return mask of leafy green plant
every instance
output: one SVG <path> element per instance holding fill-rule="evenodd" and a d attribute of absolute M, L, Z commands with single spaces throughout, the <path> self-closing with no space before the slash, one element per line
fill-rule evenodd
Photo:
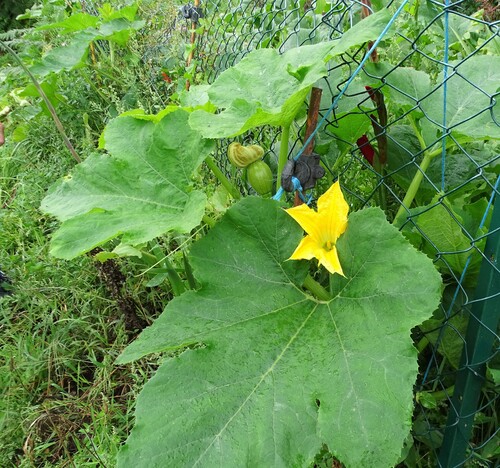
<path fill-rule="evenodd" d="M 191 176 L 204 159 L 226 185 L 228 181 L 207 156 L 213 148 L 206 138 L 225 137 L 240 133 L 250 128 L 267 124 L 281 125 L 284 130 L 288 129 L 315 81 L 326 73 L 324 62 L 329 58 L 370 37 L 376 36 L 383 27 L 389 13 L 384 12 L 369 18 L 367 27 L 355 27 L 340 40 L 291 50 L 281 57 L 273 50 L 264 49 L 256 51 L 219 78 L 212 86 L 193 89 L 185 100 L 186 110 L 169 114 L 177 108 L 173 105 L 154 118 L 136 112 L 116 120 L 104 133 L 105 146 L 113 155 L 113 159 L 103 156 L 91 156 L 66 180 L 61 181 L 45 199 L 42 206 L 45 211 L 59 217 L 64 223 L 53 239 L 53 253 L 70 259 L 119 235 L 125 243 L 135 245 L 148 241 L 172 228 L 185 232 L 196 226 L 203 214 L 205 200 L 200 192 L 187 193 Z M 151 207 L 151 213 L 158 217 L 158 222 L 149 222 L 144 226 L 143 215 L 145 206 Z M 255 87 L 248 85 L 264 74 L 263 69 L 268 70 L 265 81 L 273 85 Z M 288 138 L 285 130 L 283 138 L 281 167 L 283 167 L 288 153 Z M 151 180 L 146 177 L 131 185 L 130 178 L 148 168 Z M 150 192 L 149 200 L 136 201 L 136 192 L 143 193 L 147 186 Z M 158 194 L 165 192 L 165 210 L 159 211 Z M 81 234 L 83 220 L 88 220 L 89 231 L 84 238 Z M 244 76 L 246 80 L 228 87 L 234 76 Z M 212 113 L 219 106 L 227 106 L 224 112 L 217 114 Z M 183 212 L 191 220 L 185 223 L 179 215 Z M 232 186 L 227 184 L 228 191 L 237 197 Z M 282 94 L 276 94 L 277 87 L 283 89 Z M 73 198 L 75 203 L 67 204 L 68 198 Z M 133 143 L 123 139 L 126 134 Z M 97 172 L 102 179 L 94 178 Z M 258 95 L 252 96 L 251 89 Z"/>
<path fill-rule="evenodd" d="M 100 10 L 100 18 L 86 13 L 74 13 L 65 20 L 40 27 L 39 30 L 57 29 L 60 34 L 69 34 L 73 36 L 68 44 L 51 50 L 43 58 L 41 63 L 34 66 L 31 72 L 42 77 L 50 73 L 56 73 L 82 66 L 86 57 L 91 44 L 99 40 L 107 40 L 110 48 L 109 53 L 109 62 L 114 63 L 114 43 L 122 46 L 126 44 L 132 32 L 144 26 L 144 21 L 134 20 L 139 6 L 135 3 L 115 11 L 108 2 Z"/>
<path fill-rule="evenodd" d="M 301 231 L 282 211 L 276 202 L 248 198 L 234 206 L 214 229 L 192 248 L 191 258 L 201 289 L 195 293 L 188 293 L 170 303 L 161 318 L 121 355 L 120 362 L 128 362 L 147 353 L 198 345 L 203 349 L 186 351 L 178 358 L 167 360 L 144 390 L 138 402 L 137 426 L 121 455 L 121 466 L 129 466 L 143 459 L 150 463 L 161 459 L 177 465 L 227 463 L 250 458 L 253 462 L 270 463 L 269 452 L 277 455 L 279 464 L 308 463 L 324 441 L 337 457 L 349 466 L 359 466 L 368 461 L 385 467 L 396 461 L 409 428 L 412 396 L 412 376 L 416 371 L 415 354 L 408 332 L 436 306 L 440 296 L 439 277 L 429 262 L 406 244 L 400 234 L 387 223 L 379 210 L 365 210 L 351 215 L 347 232 L 337 244 L 346 279 L 336 276 L 332 286 L 332 300 L 319 301 L 299 289 L 308 269 L 307 263 L 286 262 L 302 235 Z M 155 402 L 161 392 L 165 413 L 159 416 Z M 391 281 L 385 268 L 388 260 L 397 281 Z M 158 441 L 167 438 L 166 450 L 158 451 Z M 419 272 L 422 283 L 415 281 L 414 271 Z M 383 270 L 385 281 L 379 282 Z M 373 244 L 385 247 L 373 249 Z"/>
<path fill-rule="evenodd" d="M 57 216 L 64 222 L 52 241 L 52 253 L 63 258 L 73 258 L 113 238 L 120 236 L 123 242 L 132 245 L 144 243 L 169 230 L 188 232 L 201 222 L 206 202 L 205 194 L 190 188 L 192 174 L 213 149 L 213 145 L 187 126 L 188 112 L 179 110 L 165 116 L 157 123 L 132 117 L 120 117 L 108 126 L 104 134 L 105 146 L 112 156 L 102 155 L 90 156 L 72 175 L 55 186 L 43 201 L 42 208 L 47 212 Z"/>
<path fill-rule="evenodd" d="M 412 68 L 395 68 L 385 63 L 371 64 L 365 68 L 369 75 L 382 77 L 382 82 L 366 81 L 367 84 L 381 86 L 393 108 L 393 112 L 404 113 L 410 125 L 406 129 L 398 125 L 390 127 L 389 136 L 393 151 L 388 161 L 388 169 L 395 173 L 394 177 L 407 193 L 396 216 L 396 223 L 401 223 L 405 209 L 409 208 L 416 196 L 428 202 L 430 197 L 426 193 L 436 193 L 435 187 L 440 185 L 442 163 L 438 157 L 443 155 L 443 139 L 448 157 L 446 162 L 454 169 L 446 171 L 445 190 L 452 190 L 463 180 L 465 173 L 474 173 L 483 161 L 474 157 L 473 145 L 484 140 L 500 140 L 500 129 L 493 117 L 497 112 L 495 102 L 490 100 L 497 92 L 500 62 L 497 56 L 476 55 L 463 62 L 451 62 L 446 83 L 446 116 L 443 111 L 444 88 L 443 84 L 444 76 L 443 72 L 437 75 L 436 81 L 423 71 Z M 444 121 L 450 130 L 448 135 L 444 136 L 441 129 Z M 417 160 L 419 167 L 409 163 L 409 158 L 419 155 Z M 463 152 L 472 152 L 472 157 L 463 156 Z"/>
<path fill-rule="evenodd" d="M 346 277 L 332 276 L 326 289 L 312 279 L 307 262 L 286 262 L 303 233 L 283 212 L 278 202 L 251 197 L 239 201 L 209 233 L 192 247 L 189 257 L 199 290 L 186 292 L 171 302 L 161 317 L 119 359 L 123 364 L 149 353 L 176 350 L 177 357 L 167 360 L 140 396 L 136 427 L 119 458 L 120 466 L 160 460 L 176 465 L 199 463 L 226 463 L 248 459 L 251 463 L 308 464 L 326 442 L 331 451 L 348 466 L 358 466 L 369 461 L 385 466 L 396 462 L 409 431 L 412 406 L 412 387 L 416 372 L 416 352 L 409 336 L 410 329 L 429 317 L 439 302 L 441 279 L 428 259 L 413 249 L 397 230 L 389 225 L 380 209 L 365 210 L 351 214 L 347 231 L 336 244 Z M 327 72 L 325 62 L 355 45 L 378 36 L 390 16 L 385 10 L 350 29 L 340 40 L 290 50 L 281 56 L 272 50 L 259 49 L 220 76 L 210 87 L 194 88 L 185 109 L 169 108 L 156 118 L 137 113 L 118 118 L 108 126 L 102 141 L 112 156 L 91 156 L 65 180 L 59 182 L 43 202 L 43 209 L 64 221 L 53 239 L 53 253 L 64 258 L 74 257 L 116 237 L 134 247 L 170 230 L 189 231 L 200 222 L 206 201 L 202 194 L 188 187 L 193 172 L 213 148 L 206 138 L 230 137 L 266 124 L 282 127 L 282 143 L 277 177 L 288 156 L 288 132 L 313 84 Z M 173 409 L 159 414 L 155 403 L 157 388 L 161 394 L 161 405 Z M 158 449 L 158 439 L 172 438 L 163 451 Z M 177 385 L 164 388 L 164 380 L 175 378 Z M 187 380 L 195 380 L 186 398 Z M 389 258 L 393 279 L 385 271 Z"/>
<path fill-rule="evenodd" d="M 303 102 L 315 82 L 327 75 L 326 63 L 332 58 L 345 52 L 350 48 L 377 36 L 391 17 L 387 9 L 382 11 L 346 31 L 339 40 L 291 49 L 281 55 L 275 49 L 261 49 L 250 54 L 235 66 L 222 73 L 206 91 L 211 103 L 224 110 L 216 114 L 211 114 L 203 110 L 194 111 L 190 119 L 190 125 L 208 138 L 219 138 L 236 136 L 258 126 L 269 125 L 281 127 L 281 142 L 277 173 L 278 182 L 288 157 L 288 147 L 291 125 L 303 106 Z"/>

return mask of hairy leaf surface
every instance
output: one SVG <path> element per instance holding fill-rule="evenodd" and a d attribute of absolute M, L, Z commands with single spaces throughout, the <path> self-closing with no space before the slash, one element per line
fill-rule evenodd
<path fill-rule="evenodd" d="M 238 64 L 222 73 L 208 89 L 208 96 L 214 105 L 224 110 L 216 115 L 202 110 L 193 112 L 190 119 L 190 124 L 208 138 L 217 138 L 235 136 L 257 126 L 268 125 L 280 126 L 289 125 L 297 114 L 313 84 L 327 74 L 326 62 L 333 57 L 342 53 L 354 46 L 376 38 L 390 19 L 390 13 L 384 9 L 360 22 L 350 29 L 338 40 L 291 49 L 281 55 L 275 49 L 261 49 L 253 51 Z"/>
<path fill-rule="evenodd" d="M 324 442 L 347 467 L 394 466 L 411 425 L 412 388 L 417 372 L 416 352 L 410 338 L 410 329 L 431 316 L 439 301 L 441 279 L 429 259 L 416 251 L 387 220 L 380 209 L 369 209 L 351 214 L 347 231 L 336 244 L 346 277 L 335 276 L 333 299 L 322 303 L 301 290 L 301 285 L 308 271 L 307 262 L 286 261 L 303 235 L 298 225 L 273 201 L 249 197 L 232 207 L 217 226 L 192 248 L 191 261 L 202 288 L 196 292 L 190 291 L 170 302 L 163 314 L 128 347 L 119 359 L 121 364 L 151 353 L 198 345 L 176 357 L 166 359 L 155 375 L 145 386 L 137 401 L 136 426 L 119 456 L 119 467 L 147 467 L 308 466 Z"/>
<path fill-rule="evenodd" d="M 56 184 L 42 202 L 42 209 L 60 219 L 63 223 L 52 239 L 52 254 L 62 258 L 72 258 L 119 236 L 123 243 L 134 245 L 147 241 L 169 230 L 188 232 L 200 222 L 204 212 L 206 197 L 201 191 L 192 190 L 191 179 L 194 171 L 213 149 L 213 143 L 205 140 L 187 125 L 188 113 L 180 110 L 167 115 L 157 123 L 128 116 L 115 119 L 105 130 L 105 146 L 110 155 L 92 155 L 74 169 L 73 173 Z"/>

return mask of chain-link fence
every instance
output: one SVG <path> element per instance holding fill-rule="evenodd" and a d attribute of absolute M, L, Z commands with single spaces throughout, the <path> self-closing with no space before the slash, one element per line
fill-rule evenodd
<path fill-rule="evenodd" d="M 275 47 L 278 51 L 338 38 L 362 18 L 387 5 L 394 14 L 392 27 L 397 32 L 366 53 L 373 43 L 329 61 L 329 76 L 316 85 L 321 90 L 320 123 L 315 130 L 315 147 L 330 180 L 339 178 L 353 206 L 379 205 L 415 246 L 433 258 L 444 279 L 443 301 L 433 317 L 413 332 L 422 369 L 417 382 L 412 444 L 408 444 L 406 466 L 423 466 L 419 456 L 428 453 L 428 466 L 492 466 L 499 454 L 498 403 L 498 358 L 500 302 L 500 273 L 497 265 L 500 252 L 500 209 L 494 208 L 500 171 L 500 115 L 497 104 L 500 79 L 500 44 L 498 10 L 493 3 L 455 2 L 420 1 L 383 3 L 378 1 L 207 0 L 201 3 L 203 33 L 197 37 L 195 60 L 205 79 L 212 83 L 218 75 L 256 48 Z M 275 165 L 280 146 L 277 131 L 266 127 L 240 137 L 241 141 L 261 142 L 266 148 L 268 162 Z M 289 158 L 297 157 L 304 144 L 305 124 L 296 126 Z M 219 146 L 219 164 L 231 173 L 226 157 L 227 141 Z"/>

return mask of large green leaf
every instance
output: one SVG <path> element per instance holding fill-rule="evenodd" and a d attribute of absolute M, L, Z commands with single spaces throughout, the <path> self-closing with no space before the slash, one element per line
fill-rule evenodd
<path fill-rule="evenodd" d="M 365 71 L 371 76 L 363 78 L 366 83 L 371 85 L 380 84 L 377 78 L 381 79 L 385 85 L 383 89 L 391 101 L 402 106 L 406 109 L 418 106 L 419 102 L 432 91 L 430 77 L 427 73 L 415 69 L 411 67 L 396 67 L 387 63 L 374 63 L 370 62 L 365 65 Z"/>
<path fill-rule="evenodd" d="M 446 117 L 446 126 L 451 129 L 453 133 L 469 136 L 475 138 L 500 138 L 500 126 L 492 119 L 492 113 L 498 123 L 500 114 L 498 100 L 494 96 L 500 89 L 500 57 L 494 56 L 476 55 L 458 65 L 454 63 L 455 68 L 449 71 L 450 77 L 447 82 Z M 424 100 L 421 105 L 428 118 L 438 125 L 443 124 L 443 97 L 444 89 L 442 85 L 436 92 Z M 442 82 L 444 74 L 439 74 L 438 83 Z"/>
<path fill-rule="evenodd" d="M 52 239 L 52 254 L 62 258 L 72 258 L 116 237 L 121 237 L 122 242 L 133 245 L 147 241 L 169 230 L 187 232 L 199 223 L 204 212 L 206 197 L 202 192 L 191 190 L 191 179 L 193 172 L 213 149 L 213 143 L 205 140 L 187 125 L 188 113 L 181 110 L 168 114 L 157 123 L 128 116 L 115 119 L 105 130 L 105 146 L 111 155 L 92 155 L 76 168 L 73 173 L 56 184 L 42 202 L 43 210 L 58 217 L 63 223 Z"/>
<path fill-rule="evenodd" d="M 59 22 L 52 23 L 38 27 L 37 30 L 41 30 L 58 29 L 60 34 L 71 33 L 84 30 L 92 27 L 96 27 L 100 21 L 98 17 L 85 13 L 74 13 L 69 17 Z"/>
<path fill-rule="evenodd" d="M 202 289 L 196 292 L 191 291 L 173 300 L 154 324 L 126 349 L 119 359 L 121 364 L 151 353 L 187 347 L 193 348 L 165 361 L 144 388 L 137 401 L 136 425 L 119 455 L 119 467 L 165 467 L 308 466 L 324 443 L 347 467 L 389 467 L 395 464 L 411 425 L 412 388 L 417 372 L 416 352 L 410 337 L 410 329 L 430 317 L 440 298 L 440 278 L 429 258 L 416 251 L 387 220 L 380 209 L 367 209 L 350 215 L 348 228 L 337 244 L 346 279 L 336 276 L 332 301 L 318 301 L 300 288 L 308 269 L 306 262 L 286 261 L 302 237 L 302 231 L 274 201 L 250 197 L 230 208 L 220 223 L 192 248 L 191 260 Z"/>
<path fill-rule="evenodd" d="M 105 24 L 115 19 L 122 19 L 127 21 L 128 26 L 135 21 L 138 8 L 137 4 L 126 6 L 118 10 L 114 10 L 109 3 L 106 9 L 106 5 L 99 9 L 100 17 L 81 12 L 79 13 L 74 13 L 70 16 L 59 22 L 52 23 L 35 28 L 41 30 L 58 29 L 59 34 L 63 34 L 72 33 L 90 28 L 97 28 L 100 23 Z"/>
<path fill-rule="evenodd" d="M 327 131 L 338 139 L 338 143 L 347 144 L 350 149 L 353 145 L 353 143 L 363 135 L 367 133 L 371 127 L 371 122 L 369 118 L 366 114 L 353 112 L 348 114 L 337 114 L 334 123 L 326 127 Z"/>
<path fill-rule="evenodd" d="M 97 33 L 94 30 L 90 31 L 80 31 L 74 35 L 72 40 L 64 46 L 58 47 L 51 50 L 42 58 L 41 62 L 31 67 L 32 73 L 41 77 L 45 76 L 52 72 L 58 73 L 64 70 L 70 70 L 82 65 L 87 55 L 90 42 L 95 39 Z"/>
<path fill-rule="evenodd" d="M 500 57 L 480 55 L 472 57 L 462 63 L 451 63 L 446 84 L 446 126 L 454 133 L 475 138 L 500 138 L 500 126 L 492 119 L 492 113 L 498 123 L 500 114 L 495 96 L 500 89 Z M 364 82 L 372 85 L 379 84 L 379 78 L 385 83 L 383 89 L 391 101 L 405 109 L 414 108 L 424 112 L 426 116 L 425 125 L 432 128 L 434 134 L 427 143 L 432 144 L 439 138 L 438 130 L 443 125 L 443 98 L 444 94 L 443 73 L 438 74 L 437 85 L 431 85 L 430 76 L 424 72 L 408 67 L 395 67 L 386 63 L 369 63 L 364 67 L 369 77 L 364 77 Z"/>
<path fill-rule="evenodd" d="M 275 49 L 259 49 L 252 52 L 235 66 L 223 72 L 209 88 L 208 93 L 211 102 L 223 111 L 215 115 L 201 110 L 193 112 L 190 119 L 190 124 L 208 138 L 218 138 L 235 136 L 255 127 L 264 125 L 285 126 L 290 124 L 300 109 L 310 89 L 316 81 L 327 75 L 326 62 L 336 55 L 343 53 L 350 48 L 376 38 L 381 32 L 390 18 L 390 13 L 384 9 L 360 22 L 350 29 L 338 40 L 291 49 L 281 55 Z"/>

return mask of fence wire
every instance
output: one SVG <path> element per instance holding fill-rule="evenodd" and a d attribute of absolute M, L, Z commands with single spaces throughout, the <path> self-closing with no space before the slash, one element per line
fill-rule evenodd
<path fill-rule="evenodd" d="M 353 205 L 358 208 L 373 204 L 382 206 L 390 218 L 403 220 L 397 224 L 412 243 L 432 258 L 444 279 L 445 287 L 441 306 L 431 319 L 412 332 L 419 354 L 421 372 L 416 385 L 416 403 L 413 428 L 414 448 L 407 453 L 407 466 L 420 466 L 416 454 L 430 453 L 429 466 L 493 466 L 499 455 L 498 400 L 500 277 L 498 262 L 500 239 L 499 177 L 500 171 L 500 116 L 497 105 L 500 76 L 500 39 L 497 7 L 485 0 L 482 11 L 475 2 L 408 2 L 395 25 L 396 34 L 379 45 L 355 80 L 352 74 L 366 55 L 367 45 L 329 62 L 329 76 L 316 85 L 323 90 L 319 118 L 325 121 L 317 128 L 316 149 L 332 178 L 339 178 Z M 381 2 L 360 1 L 208 0 L 201 3 L 203 33 L 197 38 L 197 70 L 210 82 L 254 49 L 272 47 L 282 52 L 291 48 L 338 38 L 362 17 L 382 8 Z M 267 142 L 267 161 L 275 165 L 279 151 L 278 130 L 264 127 L 238 138 L 244 142 Z M 289 157 L 297 155 L 304 143 L 304 127 L 296 127 Z M 227 142 L 219 142 L 218 163 L 230 176 L 233 170 L 226 160 Z M 418 172 L 423 180 L 414 200 L 405 199 Z M 344 94 L 330 116 L 327 111 L 345 88 Z M 393 11 L 403 3 L 396 1 L 387 6 Z"/>

